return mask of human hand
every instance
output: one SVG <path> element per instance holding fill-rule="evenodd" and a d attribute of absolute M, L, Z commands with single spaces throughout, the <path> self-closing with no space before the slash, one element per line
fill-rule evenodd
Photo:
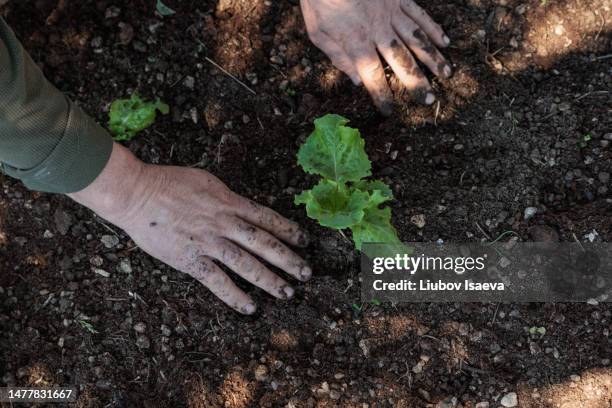
<path fill-rule="evenodd" d="M 327 54 L 335 66 L 347 74 L 356 85 L 363 83 L 383 115 L 390 116 L 393 110 L 392 97 L 377 50 L 378 50 L 393 70 L 401 82 L 418 102 L 429 105 L 435 101 L 435 97 L 428 81 L 415 62 L 412 53 L 436 75 L 442 77 L 449 77 L 452 73 L 451 67 L 436 47 L 446 47 L 451 42 L 439 25 L 435 23 L 427 13 L 412 0 L 301 0 L 301 7 L 309 37 L 315 45 Z"/>
<path fill-rule="evenodd" d="M 133 156 L 127 149 L 115 143 L 111 157 L 105 169 L 92 184 L 80 192 L 68 195 L 96 212 L 101 216 L 126 231 L 141 249 L 165 263 L 197 279 L 228 305 L 241 313 L 250 314 L 255 312 L 256 306 L 250 297 L 237 287 L 214 261 L 223 263 L 243 278 L 278 298 L 288 299 L 294 296 L 294 290 L 286 281 L 273 273 L 251 254 L 256 255 L 303 282 L 313 275 L 309 266 L 277 238 L 294 245 L 307 246 L 307 237 L 297 224 L 284 218 L 272 210 L 235 194 L 217 178 L 205 171 L 183 167 L 146 165 Z"/>

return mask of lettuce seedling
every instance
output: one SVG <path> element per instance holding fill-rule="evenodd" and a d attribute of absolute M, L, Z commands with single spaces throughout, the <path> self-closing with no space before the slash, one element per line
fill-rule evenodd
<path fill-rule="evenodd" d="M 405 250 L 391 222 L 391 209 L 379 207 L 393 198 L 392 192 L 388 185 L 379 180 L 365 180 L 371 173 L 371 164 L 364 148 L 365 143 L 358 130 L 345 126 L 349 121 L 340 115 L 329 114 L 314 120 L 315 129 L 300 148 L 297 156 L 299 164 L 305 172 L 323 177 L 316 186 L 297 195 L 294 201 L 296 205 L 305 205 L 308 217 L 318 221 L 320 225 L 339 230 L 350 228 L 356 248 L 360 251 L 364 243 L 379 243 L 392 244 L 395 249 Z"/>
<path fill-rule="evenodd" d="M 139 132 L 153 124 L 156 118 L 158 111 L 165 115 L 169 113 L 169 106 L 158 100 L 155 102 L 147 102 L 139 97 L 138 93 L 133 93 L 130 99 L 120 99 L 113 102 L 110 109 L 108 127 L 116 141 L 123 141 L 130 140 Z"/>

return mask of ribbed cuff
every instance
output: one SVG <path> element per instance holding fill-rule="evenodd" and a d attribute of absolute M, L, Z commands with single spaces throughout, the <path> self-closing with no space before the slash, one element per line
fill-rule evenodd
<path fill-rule="evenodd" d="M 73 103 L 70 103 L 69 115 L 64 135 L 52 152 L 43 162 L 31 169 L 23 170 L 4 165 L 3 170 L 8 175 L 20 179 L 31 190 L 56 193 L 71 193 L 79 191 L 90 185 L 102 171 L 109 160 L 113 144 L 112 138 L 105 130 Z"/>

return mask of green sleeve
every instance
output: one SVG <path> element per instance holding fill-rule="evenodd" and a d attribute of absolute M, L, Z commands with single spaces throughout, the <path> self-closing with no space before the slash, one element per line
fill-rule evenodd
<path fill-rule="evenodd" d="M 0 165 L 4 173 L 19 179 L 30 189 L 49 192 L 64 193 L 76 192 L 88 186 L 100 173 L 108 161 L 112 148 L 112 139 L 106 131 L 46 80 L 41 71 L 26 52 L 4 20 L 0 17 Z"/>

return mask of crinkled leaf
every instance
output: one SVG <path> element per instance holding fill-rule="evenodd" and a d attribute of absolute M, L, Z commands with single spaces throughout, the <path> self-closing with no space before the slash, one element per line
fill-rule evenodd
<path fill-rule="evenodd" d="M 393 194 L 391 188 L 385 183 L 379 180 L 365 181 L 367 180 L 362 180 L 353 184 L 354 188 L 370 193 L 370 199 L 369 206 L 377 206 L 385 202 L 393 199 Z"/>
<path fill-rule="evenodd" d="M 296 196 L 294 201 L 296 205 L 305 204 L 308 216 L 318 221 L 320 225 L 336 229 L 341 229 L 350 227 L 360 222 L 364 216 L 364 210 L 367 206 L 370 197 L 368 193 L 357 190 L 348 189 L 345 185 L 326 180 L 321 180 L 313 189 L 304 191 L 300 194 Z"/>
<path fill-rule="evenodd" d="M 159 14 L 163 16 L 169 16 L 175 14 L 176 12 L 172 9 L 166 5 L 160 0 L 157 0 L 156 9 Z"/>
<path fill-rule="evenodd" d="M 389 244 L 389 252 L 398 253 L 402 253 L 409 250 L 401 242 L 397 236 L 397 232 L 391 223 L 391 209 L 387 207 L 381 209 L 376 206 L 370 206 L 364 210 L 364 216 L 361 222 L 351 227 L 354 242 L 357 249 L 361 251 L 363 243 L 380 243 Z"/>
<path fill-rule="evenodd" d="M 110 109 L 108 126 L 116 141 L 130 140 L 140 131 L 150 126 L 156 119 L 157 111 L 166 114 L 169 112 L 169 106 L 160 101 L 152 102 L 147 102 L 141 99 L 137 93 L 134 93 L 130 99 L 120 99 L 113 102 Z"/>
<path fill-rule="evenodd" d="M 357 181 L 371 174 L 371 164 L 364 149 L 364 142 L 358 130 L 344 126 L 349 121 L 340 115 L 329 114 L 315 120 L 315 129 L 301 147 L 298 153 L 298 162 L 307 173 L 316 174 L 341 184 L 350 181 Z"/>

